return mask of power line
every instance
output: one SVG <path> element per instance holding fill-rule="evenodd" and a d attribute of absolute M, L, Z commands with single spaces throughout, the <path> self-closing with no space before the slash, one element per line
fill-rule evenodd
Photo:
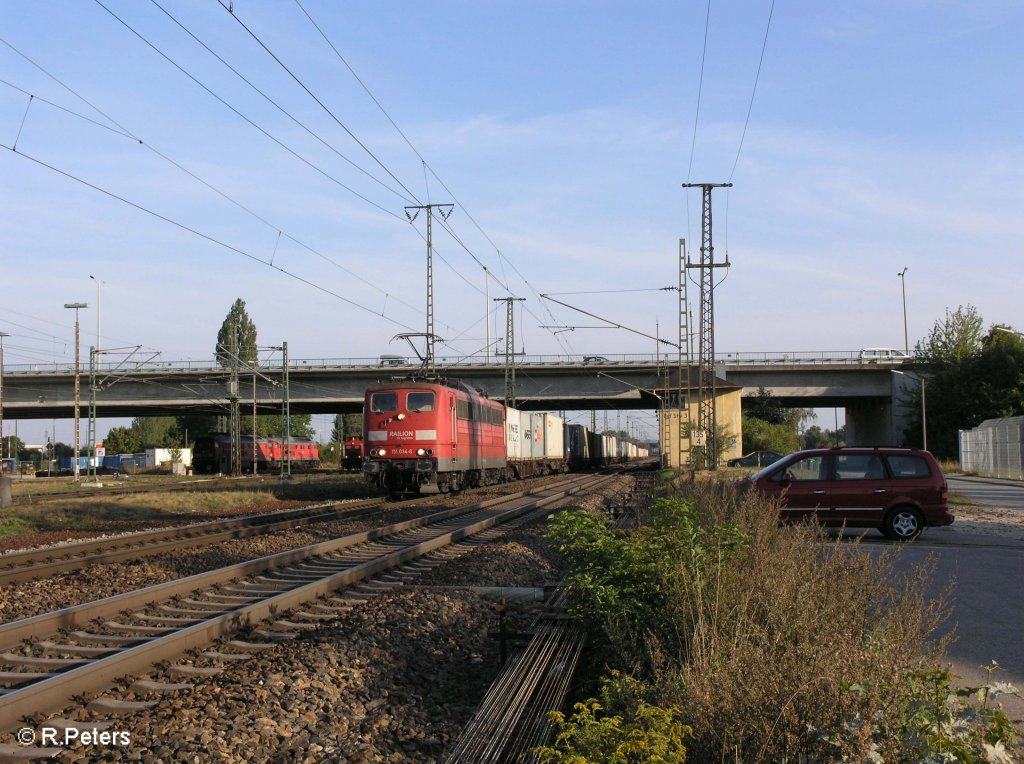
<path fill-rule="evenodd" d="M 396 320 L 341 295 L 316 283 L 273 264 L 239 248 L 221 241 L 212 236 L 203 233 L 185 224 L 181 223 L 58 168 L 30 155 L 16 151 L 10 146 L 0 143 L 0 147 L 9 150 L 14 154 L 92 189 L 179 228 L 207 241 L 281 273 L 293 279 L 373 315 L 378 316 L 400 327 L 412 330 L 412 328 Z"/>
<path fill-rule="evenodd" d="M 360 172 L 406 202 L 414 201 L 388 185 L 359 165 L 340 151 L 288 111 L 242 74 L 222 57 L 218 54 L 181 22 L 155 0 L 150 0 L 153 4 L 194 40 L 257 93 L 310 135 L 327 148 Z"/>
<path fill-rule="evenodd" d="M 256 123 L 216 93 L 132 27 L 106 6 L 99 0 L 93 0 L 133 34 L 188 78 L 227 108 L 279 146 L 311 168 L 342 188 L 383 212 L 396 218 L 401 219 L 397 214 L 378 204 L 336 178 L 332 175 L 291 148 Z"/>
<path fill-rule="evenodd" d="M 495 250 L 506 284 L 491 275 L 510 295 L 512 290 L 507 284 L 507 276 L 504 272 L 504 266 L 506 262 L 527 286 L 554 322 L 558 320 L 536 290 L 512 262 L 508 260 L 491 238 L 478 223 L 466 207 L 419 152 L 408 137 L 400 128 L 362 79 L 358 75 L 324 31 L 315 21 L 299 0 L 295 0 L 296 4 L 321 36 L 327 43 L 367 94 L 421 162 L 423 167 L 436 179 L 479 232 Z M 447 223 L 441 224 L 479 266 L 489 273 L 488 269 L 451 228 Z M 557 335 L 553 335 L 563 349 L 569 354 L 570 349 Z M 527 312 L 540 323 L 541 319 L 527 308 Z"/>
<path fill-rule="evenodd" d="M 729 176 L 729 182 L 731 183 L 742 151 L 749 123 L 756 94 L 762 67 L 774 9 L 775 0 L 771 0 L 771 4 L 767 23 L 750 100 L 742 133 L 739 146 L 733 166 Z"/>
<path fill-rule="evenodd" d="M 691 145 L 689 163 L 687 171 L 687 184 L 690 181 L 694 156 L 702 94 L 704 70 L 706 57 L 711 5 L 711 0 L 708 0 L 707 7 L 701 61 L 697 101 Z"/>
<path fill-rule="evenodd" d="M 415 194 L 396 176 L 305 84 L 302 80 L 289 69 L 284 63 L 241 19 L 234 11 L 233 6 L 227 5 L 221 0 L 217 1 L 231 16 L 292 78 L 374 161 L 418 203 L 419 201 Z"/>
<path fill-rule="evenodd" d="M 773 15 L 775 0 L 771 0 L 768 18 L 751 95 L 738 149 L 729 177 L 728 183 L 732 182 L 744 144 L 760 77 Z M 725 226 L 725 248 L 728 256 L 730 209 L 731 190 L 727 190 L 726 195 Z"/>
<path fill-rule="evenodd" d="M 6 41 L 0 40 L 41 72 L 117 126 L 116 130 L 59 105 L 38 97 L 6 81 L 0 81 L 18 91 L 95 125 L 111 131 L 141 145 L 240 209 L 289 240 L 380 293 L 414 311 L 418 309 L 377 286 L 351 270 L 288 233 L 282 230 L 276 225 L 196 174 L 152 145 L 146 142 L 108 114 L 93 104 L 68 85 Z M 398 215 L 388 212 L 399 221 Z"/>

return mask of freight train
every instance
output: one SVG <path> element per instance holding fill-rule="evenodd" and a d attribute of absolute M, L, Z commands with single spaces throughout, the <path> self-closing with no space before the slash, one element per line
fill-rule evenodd
<path fill-rule="evenodd" d="M 307 437 L 299 436 L 289 437 L 287 447 L 284 438 L 278 436 L 269 438 L 257 438 L 255 442 L 256 472 L 278 471 L 290 453 L 291 470 L 304 471 L 316 469 L 320 463 L 318 443 Z M 210 474 L 231 472 L 231 439 L 228 433 L 214 433 L 196 439 L 193 449 L 192 464 L 195 473 Z M 240 440 L 242 473 L 253 472 L 254 443 L 252 435 L 241 435 Z"/>
<path fill-rule="evenodd" d="M 566 428 L 561 418 L 549 413 L 532 413 L 505 407 L 464 385 L 438 381 L 409 381 L 382 383 L 368 389 L 365 394 L 363 471 L 367 480 L 394 495 L 406 493 L 445 493 L 471 487 L 500 483 L 531 476 L 549 474 L 633 458 L 646 458 L 647 450 L 630 443 L 622 458 L 615 436 L 591 434 L 579 424 Z"/>

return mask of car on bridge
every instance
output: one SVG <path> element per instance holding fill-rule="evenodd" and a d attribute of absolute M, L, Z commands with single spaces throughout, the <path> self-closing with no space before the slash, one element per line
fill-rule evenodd
<path fill-rule="evenodd" d="M 602 364 L 607 364 L 611 362 L 605 357 L 601 356 L 587 356 L 583 358 L 583 365 Z"/>
<path fill-rule="evenodd" d="M 860 361 L 863 363 L 887 363 L 900 362 L 909 360 L 909 356 L 905 353 L 896 349 L 886 348 L 866 348 L 860 351 Z"/>

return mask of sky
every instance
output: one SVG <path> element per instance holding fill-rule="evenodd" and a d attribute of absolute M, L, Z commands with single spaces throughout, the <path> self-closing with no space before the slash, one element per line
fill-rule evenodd
<path fill-rule="evenodd" d="M 731 265 L 716 271 L 715 328 L 717 352 L 847 351 L 904 345 L 903 286 L 910 348 L 950 309 L 973 304 L 986 321 L 1024 328 L 1021 302 L 1024 180 L 1024 7 L 1012 0 L 869 0 L 846 4 L 779 0 L 615 3 L 597 0 L 389 2 L 308 0 L 0 0 L 0 323 L 8 368 L 71 362 L 75 319 L 64 303 L 83 301 L 81 345 L 96 345 L 98 300 L 103 349 L 140 347 L 166 361 L 212 359 L 217 330 L 235 299 L 243 298 L 264 346 L 288 345 L 291 358 L 346 359 L 408 353 L 396 333 L 426 331 L 426 214 L 409 222 L 404 207 L 452 203 L 450 217 L 433 222 L 435 326 L 441 356 L 479 355 L 505 331 L 505 306 L 493 297 L 525 297 L 515 315 L 517 352 L 568 356 L 654 353 L 654 336 L 676 338 L 678 319 L 677 285 L 679 240 L 699 260 L 702 197 L 683 183 L 734 183 L 713 193 L 714 259 Z M 52 424 L 25 420 L 18 435 L 31 442 Z M 542 294 L 635 330 L 613 329 Z"/>

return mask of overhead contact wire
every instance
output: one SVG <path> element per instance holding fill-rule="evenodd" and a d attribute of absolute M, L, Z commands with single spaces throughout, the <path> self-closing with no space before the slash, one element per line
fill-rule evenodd
<path fill-rule="evenodd" d="M 216 0 L 231 16 L 280 66 L 338 125 L 397 183 L 415 200 L 419 201 L 415 194 L 396 176 L 305 84 L 241 19 L 234 11 L 232 7 L 224 4 L 223 0 Z"/>
<path fill-rule="evenodd" d="M 340 151 L 288 111 L 247 78 L 210 47 L 155 0 L 149 0 L 161 11 L 196 42 L 257 93 L 320 143 L 354 168 L 379 185 L 407 203 L 412 203 L 414 200 L 404 195 L 385 183 Z"/>
<path fill-rule="evenodd" d="M 32 156 L 15 150 L 10 146 L 0 143 L 0 147 L 8 150 L 16 155 L 121 202 L 214 244 L 281 273 L 295 280 L 312 287 L 317 290 L 367 312 L 381 317 L 407 330 L 414 331 L 414 329 L 396 320 L 341 295 L 318 284 L 278 266 L 273 265 L 259 257 L 188 226 L 103 188 Z"/>
<path fill-rule="evenodd" d="M 329 180 L 374 207 L 388 215 L 401 220 L 398 214 L 378 204 L 336 178 L 301 155 L 264 129 L 216 93 L 166 54 L 122 19 L 99 0 L 93 0 L 133 34 L 168 62 L 228 109 L 286 151 Z"/>

